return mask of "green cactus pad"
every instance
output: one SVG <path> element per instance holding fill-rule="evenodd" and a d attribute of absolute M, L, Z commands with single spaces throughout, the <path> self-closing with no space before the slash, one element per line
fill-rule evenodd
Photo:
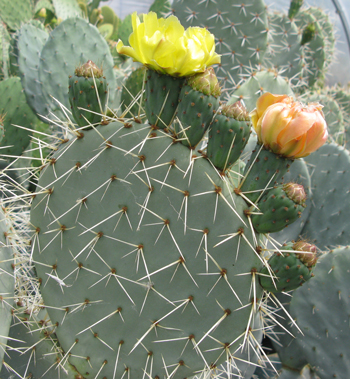
<path fill-rule="evenodd" d="M 344 245 L 349 242 L 350 226 L 350 221 L 348 216 L 350 212 L 350 194 L 348 190 L 350 187 L 350 156 L 348 151 L 342 147 L 332 143 L 323 146 L 308 157 L 304 158 L 308 165 L 312 179 L 312 192 L 311 196 L 312 204 L 309 217 L 302 231 L 303 236 L 313 241 L 322 250 L 339 245 Z"/>
<path fill-rule="evenodd" d="M 284 175 L 284 183 L 293 182 L 303 185 L 307 197 L 305 203 L 306 207 L 303 211 L 300 218 L 299 218 L 294 222 L 286 228 L 277 233 L 273 233 L 272 236 L 275 240 L 283 244 L 283 243 L 294 240 L 295 241 L 302 237 L 301 236 L 302 230 L 309 216 L 312 207 L 312 203 L 310 198 L 312 193 L 311 186 L 311 179 L 308 168 L 303 158 L 294 161 L 289 170 L 289 172 Z"/>
<path fill-rule="evenodd" d="M 186 28 L 190 26 L 199 26 L 207 28 L 215 36 L 216 44 L 216 52 L 221 55 L 221 64 L 216 68 L 216 72 L 219 79 L 223 81 L 225 87 L 235 87 L 240 81 L 242 76 L 250 73 L 252 67 L 258 66 L 262 61 L 268 45 L 268 31 L 267 8 L 263 0 L 248 0 L 243 2 L 239 0 L 225 1 L 220 2 L 214 1 L 193 0 L 184 2 L 183 0 L 175 0 L 172 4 L 172 13 L 180 19 L 182 25 Z"/>
<path fill-rule="evenodd" d="M 320 379 L 339 378 L 346 378 L 350 376 L 349 338 L 350 338 L 349 322 L 350 306 L 349 302 L 350 290 L 350 247 L 341 247 L 329 252 L 320 258 L 314 270 L 315 277 L 304 286 L 294 292 L 290 307 L 291 316 L 295 319 L 303 334 L 296 336 L 303 346 L 302 353 Z"/>
<path fill-rule="evenodd" d="M 5 22 L 10 29 L 15 30 L 19 29 L 23 23 L 25 23 L 32 19 L 34 10 L 33 9 L 33 2 L 30 0 L 15 0 L 11 1 L 5 0 L 0 0 L 0 16 L 3 22 Z"/>
<path fill-rule="evenodd" d="M 263 266 L 259 277 L 260 283 L 265 290 L 275 293 L 276 292 L 289 291 L 297 288 L 302 285 L 312 277 L 312 268 L 307 266 L 299 259 L 297 254 L 294 250 L 294 245 L 292 242 L 282 246 L 280 252 L 276 252 L 268 259 L 269 269 Z M 289 254 L 288 250 L 292 251 Z"/>
<path fill-rule="evenodd" d="M 52 0 L 53 5 L 55 10 L 56 17 L 61 19 L 62 20 L 73 17 L 78 17 L 82 15 L 82 12 L 79 6 L 77 1 L 67 0 Z"/>
<path fill-rule="evenodd" d="M 5 136 L 1 142 L 0 146 L 5 147 L 0 150 L 2 154 L 14 157 L 21 155 L 24 150 L 28 145 L 31 137 L 31 133 L 30 129 L 33 129 L 36 117 L 29 106 L 27 105 L 26 98 L 21 85 L 21 81 L 19 77 L 12 77 L 0 82 L 0 113 L 3 117 L 3 125 L 5 129 Z M 26 130 L 14 125 L 22 126 L 30 130 Z"/>
<path fill-rule="evenodd" d="M 26 307 L 19 307 L 14 309 L 13 320 L 10 330 L 11 341 L 8 342 L 9 346 L 1 374 L 1 379 L 10 379 L 14 378 L 15 373 L 21 377 L 27 377 L 32 379 L 47 378 L 76 379 L 83 379 L 84 377 L 77 372 L 64 358 L 65 354 L 57 344 L 57 338 L 54 333 L 56 326 L 51 323 L 48 315 L 46 309 L 26 309 Z"/>
<path fill-rule="evenodd" d="M 9 54 L 11 41 L 11 37 L 7 30 L 6 26 L 2 23 L 0 23 L 0 64 L 2 68 L 1 72 L 0 73 L 0 78 L 2 78 L 5 72 L 6 73 L 7 71 L 10 57 Z"/>
<path fill-rule="evenodd" d="M 243 112 L 236 115 L 220 113 L 216 114 L 209 131 L 207 150 L 207 155 L 215 167 L 222 171 L 224 171 L 234 164 L 240 156 L 249 139 L 251 131 L 251 126 L 245 109 L 240 103 L 236 103 L 231 108 Z"/>
<path fill-rule="evenodd" d="M 265 92 L 269 92 L 273 94 L 285 94 L 290 96 L 294 95 L 288 80 L 273 70 L 263 70 L 258 72 L 253 72 L 251 76 L 240 86 L 232 94 L 228 104 L 232 104 L 239 100 L 243 100 L 244 104 L 249 112 L 250 112 L 256 107 L 256 103 L 259 97 Z"/>
<path fill-rule="evenodd" d="M 189 149 L 181 144 L 173 142 L 173 138 L 144 124 L 114 122 L 87 131 L 61 146 L 44 169 L 39 181 L 40 193 L 35 197 L 31 213 L 31 223 L 36 230 L 39 243 L 32 242 L 38 275 L 43 281 L 42 293 L 53 323 L 59 322 L 56 332 L 61 348 L 71 353 L 68 360 L 86 378 L 122 376 L 126 369 L 134 378 L 141 378 L 145 372 L 162 377 L 173 372 L 173 378 L 188 377 L 203 369 L 210 371 L 210 362 L 224 363 L 229 343 L 233 353 L 241 345 L 253 314 L 252 287 L 256 281 L 255 274 L 262 266 L 244 210 L 247 205 L 218 174 L 205 158 L 194 159 L 190 175 L 183 175 L 189 167 Z M 254 291 L 256 298 L 261 298 L 262 290 L 258 284 Z"/>
<path fill-rule="evenodd" d="M 68 18 L 52 31 L 48 40 L 42 50 L 39 68 L 39 79 L 42 83 L 42 91 L 50 106 L 51 111 L 62 120 L 66 120 L 67 118 L 61 109 L 60 103 L 69 110 L 70 106 L 67 94 L 69 77 L 79 65 L 86 62 L 90 59 L 94 61 L 96 65 L 103 67 L 105 77 L 109 86 L 109 105 L 113 102 L 115 94 L 116 83 L 113 68 L 113 60 L 107 43 L 100 34 L 97 28 L 81 18 Z"/>
<path fill-rule="evenodd" d="M 304 87 L 311 87 L 316 83 L 318 79 L 322 78 L 324 74 L 325 63 L 326 59 L 325 41 L 322 28 L 318 21 L 311 13 L 306 10 L 301 10 L 294 20 L 301 32 L 303 32 L 306 27 L 311 24 L 315 26 L 315 35 L 309 42 L 302 46 L 302 55 L 304 68 L 302 72 L 302 76 L 304 83 Z"/>
<path fill-rule="evenodd" d="M 325 93 L 321 93 L 317 92 L 305 93 L 303 97 L 308 102 L 318 102 L 323 105 L 322 110 L 327 124 L 329 135 L 330 141 L 340 144 L 344 141 L 344 136 L 345 128 L 344 121 L 343 112 L 338 103 L 332 96 L 333 95 Z"/>
<path fill-rule="evenodd" d="M 133 31 L 132 24 L 131 14 L 130 14 L 126 16 L 119 25 L 118 32 L 118 39 L 121 39 L 124 45 L 128 45 L 129 42 L 128 41 L 130 35 Z"/>
<path fill-rule="evenodd" d="M 306 11 L 314 16 L 320 26 L 322 31 L 322 35 L 324 39 L 325 57 L 324 70 L 325 72 L 333 61 L 335 49 L 335 40 L 336 42 L 335 33 L 335 27 L 333 21 L 331 21 L 330 17 L 325 10 L 319 7 L 309 7 Z"/>
<path fill-rule="evenodd" d="M 178 78 L 161 74 L 149 69 L 146 74 L 145 93 L 145 109 L 148 122 L 153 125 L 163 129 L 168 127 L 172 121 L 178 105 L 178 101 L 182 86 L 184 82 L 185 78 Z"/>
<path fill-rule="evenodd" d="M 256 231 L 260 233 L 272 233 L 280 231 L 291 224 L 299 218 L 300 218 L 305 206 L 306 196 L 305 192 L 302 186 L 297 184 L 292 183 L 277 186 L 270 190 L 259 200 L 258 205 L 260 214 L 252 214 L 251 219 L 252 223 Z M 292 186 L 301 194 L 296 199 L 290 194 Z"/>
<path fill-rule="evenodd" d="M 12 267 L 15 252 L 12 245 L 15 241 L 11 241 L 11 224 L 9 220 L 9 215 L 6 215 L 6 210 L 0 209 L 0 321 L 0 372 L 7 343 L 7 337 L 9 334 L 9 330 L 11 322 L 13 297 L 14 295 L 15 280 L 13 266 Z"/>
<path fill-rule="evenodd" d="M 302 74 L 303 64 L 301 42 L 301 36 L 294 21 L 291 21 L 285 14 L 277 13 L 270 14 L 270 34 L 272 39 L 265 57 L 266 62 L 265 66 L 270 67 L 279 72 L 282 77 L 286 77 L 290 80 L 290 84 L 297 86 L 300 84 Z"/>
<path fill-rule="evenodd" d="M 145 76 L 145 67 L 141 66 L 133 70 L 126 80 L 123 86 L 121 97 L 122 111 L 129 109 L 125 117 L 134 117 L 144 113 L 145 101 L 143 92 L 141 98 L 140 96 L 143 89 L 143 85 Z M 133 105 L 130 107 L 131 103 Z"/>
<path fill-rule="evenodd" d="M 171 5 L 169 0 L 154 0 L 154 1 L 150 7 L 149 10 L 149 12 L 154 12 L 156 13 L 158 18 L 165 17 L 171 10 Z"/>
<path fill-rule="evenodd" d="M 263 194 L 277 184 L 282 181 L 283 175 L 288 172 L 289 168 L 293 162 L 293 160 L 279 156 L 267 150 L 261 145 L 257 144 L 245 167 L 244 176 L 239 187 L 240 192 L 252 202 L 256 202 Z"/>
<path fill-rule="evenodd" d="M 289 19 L 293 19 L 296 16 L 300 9 L 303 4 L 303 0 L 291 0 L 289 9 L 288 14 Z"/>
<path fill-rule="evenodd" d="M 71 105 L 72 113 L 75 120 L 80 127 L 90 126 L 101 122 L 102 116 L 106 114 L 107 97 L 108 93 L 106 79 L 103 75 L 103 70 L 95 65 L 92 61 L 89 61 L 76 68 L 74 75 L 70 76 L 69 81 L 69 101 Z"/>
<path fill-rule="evenodd" d="M 175 131 L 178 140 L 181 140 L 181 143 L 192 148 L 196 146 L 202 139 L 206 131 L 213 120 L 216 113 L 219 107 L 219 98 L 212 95 L 206 95 L 201 92 L 194 89 L 188 85 L 182 87 L 179 98 L 179 104 L 176 112 L 177 120 L 175 127 Z"/>
<path fill-rule="evenodd" d="M 46 116 L 49 112 L 48 100 L 43 96 L 42 85 L 41 81 L 39 79 L 39 73 L 40 55 L 43 47 L 50 35 L 45 31 L 30 24 L 24 24 L 19 31 L 18 44 L 18 64 L 23 87 L 28 104 L 37 115 Z"/>

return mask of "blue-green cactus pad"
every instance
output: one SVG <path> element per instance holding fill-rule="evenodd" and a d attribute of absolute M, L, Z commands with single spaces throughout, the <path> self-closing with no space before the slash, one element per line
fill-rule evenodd
<path fill-rule="evenodd" d="M 306 223 L 302 231 L 302 235 L 312 241 L 322 250 L 339 245 L 345 245 L 349 243 L 350 227 L 350 221 L 349 217 L 350 211 L 350 177 L 349 173 L 350 167 L 350 156 L 348 151 L 342 147 L 332 143 L 323 146 L 308 157 L 304 158 L 308 165 L 312 179 L 312 191 L 311 195 L 312 203 L 310 214 Z"/>
<path fill-rule="evenodd" d="M 4 115 L 4 121 L 5 135 L 1 142 L 0 146 L 3 146 L 1 153 L 6 155 L 17 156 L 21 155 L 24 150 L 29 144 L 31 136 L 31 132 L 37 119 L 35 115 L 27 104 L 25 95 L 21 85 L 21 81 L 19 77 L 12 77 L 0 82 L 0 115 Z M 15 125 L 22 126 L 30 130 L 25 130 Z"/>
<path fill-rule="evenodd" d="M 13 321 L 10 330 L 10 336 L 11 340 L 8 343 L 9 347 L 5 359 L 5 363 L 0 373 L 1 379 L 12 379 L 17 376 L 35 379 L 45 378 L 46 379 L 56 378 L 65 379 L 83 379 L 71 365 L 63 358 L 65 354 L 57 344 L 57 339 L 54 333 L 55 326 L 51 324 L 46 309 L 41 309 L 37 314 L 37 310 L 32 310 L 18 307 L 14 309 Z M 17 375 L 15 377 L 14 371 Z"/>
<path fill-rule="evenodd" d="M 0 372 L 1 370 L 2 362 L 6 348 L 7 341 L 7 337 L 9 334 L 9 330 L 11 322 L 12 312 L 11 314 L 12 308 L 15 283 L 14 271 L 12 265 L 14 262 L 14 250 L 12 246 L 13 241 L 11 241 L 11 225 L 8 218 L 2 209 L 0 209 L 0 321 Z"/>
<path fill-rule="evenodd" d="M 293 92 L 289 83 L 287 79 L 273 71 L 264 71 L 255 72 L 236 90 L 232 94 L 228 104 L 232 104 L 239 100 L 243 100 L 244 104 L 249 112 L 250 112 L 256 107 L 256 103 L 258 99 L 263 93 L 268 92 L 275 94 L 285 94 L 293 97 Z"/>
<path fill-rule="evenodd" d="M 61 19 L 64 20 L 68 18 L 74 17 L 78 17 L 82 15 L 82 12 L 79 6 L 77 1 L 67 0 L 52 0 L 53 5 L 55 10 L 56 17 Z"/>
<path fill-rule="evenodd" d="M 302 285 L 312 277 L 312 269 L 306 266 L 297 256 L 293 249 L 293 243 L 289 243 L 281 247 L 282 252 L 276 252 L 270 257 L 268 261 L 270 269 L 263 267 L 260 273 L 260 283 L 265 290 L 272 292 L 278 292 L 294 290 L 295 289 Z M 289 254 L 288 250 L 292 250 Z"/>
<path fill-rule="evenodd" d="M 302 341 L 304 345 L 303 354 L 320 379 L 341 378 L 350 378 L 350 355 L 349 346 L 350 332 L 349 325 L 350 303 L 350 247 L 341 247 L 329 252 L 320 258 L 314 270 L 315 277 L 302 287 L 294 292 L 290 307 L 290 313 L 295 319 L 303 334 Z"/>
<path fill-rule="evenodd" d="M 172 4 L 172 11 L 179 19 L 184 27 L 195 26 L 206 27 L 215 36 L 216 48 L 216 52 L 221 55 L 221 64 L 216 68 L 216 72 L 219 79 L 228 80 L 230 77 L 228 86 L 232 87 L 239 83 L 242 77 L 242 74 L 246 75 L 251 72 L 251 68 L 262 62 L 268 43 L 268 28 L 267 11 L 266 6 L 263 0 L 248 0 L 243 2 L 239 0 L 228 0 L 222 1 L 204 0 L 195 0 L 191 1 L 175 0 Z"/>
<path fill-rule="evenodd" d="M 33 16 L 33 2 L 30 0 L 0 0 L 0 16 L 3 22 L 5 22 L 10 29 L 15 30 L 19 29 L 23 23 L 28 22 Z"/>
<path fill-rule="evenodd" d="M 237 339 L 229 349 L 235 351 L 243 341 L 252 310 L 252 279 L 256 284 L 256 297 L 261 298 L 262 290 L 254 276 L 262 265 L 244 211 L 246 205 L 243 199 L 234 193 L 205 158 L 196 158 L 193 169 L 189 167 L 191 151 L 160 130 L 155 131 L 149 125 L 114 122 L 87 131 L 60 147 L 50 164 L 43 169 L 39 184 L 42 191 L 35 198 L 31 213 L 31 222 L 36 229 L 39 244 L 32 242 L 38 275 L 43 280 L 42 293 L 53 323 L 60 322 L 55 332 L 64 351 L 71 349 L 69 360 L 85 378 L 112 377 L 114 370 L 120 378 L 127 368 L 132 378 L 142 378 L 144 371 L 157 375 L 161 378 L 177 369 L 173 378 L 189 377 L 214 362 L 218 365 L 226 360 L 227 346 Z M 61 279 L 65 285 L 52 278 L 49 274 Z M 197 342 L 201 353 L 193 348 Z"/>
<path fill-rule="evenodd" d="M 40 56 L 42 49 L 46 42 L 49 36 L 47 32 L 31 24 L 24 24 L 19 31 L 18 44 L 18 60 L 19 70 L 21 75 L 22 85 L 26 96 L 27 102 L 37 115 L 46 116 L 49 112 L 48 100 L 43 96 L 42 85 L 43 85 L 39 79 L 39 72 Z"/>
<path fill-rule="evenodd" d="M 52 31 L 48 40 L 42 50 L 39 68 L 39 79 L 42 83 L 42 88 L 43 94 L 49 103 L 51 111 L 65 121 L 66 117 L 62 111 L 59 102 L 68 109 L 70 109 L 67 93 L 68 93 L 68 77 L 73 74 L 75 69 L 79 64 L 83 64 L 89 60 L 93 60 L 96 65 L 103 68 L 109 87 L 109 102 L 112 103 L 114 98 L 116 87 L 116 82 L 113 69 L 114 63 L 107 43 L 100 34 L 97 28 L 81 18 L 68 18 Z"/>

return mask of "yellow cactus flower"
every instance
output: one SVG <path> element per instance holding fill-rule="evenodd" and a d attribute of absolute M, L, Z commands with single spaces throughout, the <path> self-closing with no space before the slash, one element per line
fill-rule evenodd
<path fill-rule="evenodd" d="M 161 73 L 177 77 L 189 76 L 199 72 L 204 72 L 207 67 L 220 62 L 220 56 L 215 53 L 215 43 L 214 36 L 204 28 L 195 27 L 191 27 L 185 30 L 175 15 L 166 19 L 162 18 L 158 19 L 156 13 L 152 12 L 143 15 L 143 22 L 141 22 L 136 12 L 132 14 L 132 23 L 133 31 L 129 38 L 130 46 L 125 46 L 121 40 L 118 41 L 117 48 L 118 53 L 130 56 L 136 61 L 140 62 L 149 68 Z"/>
<path fill-rule="evenodd" d="M 251 117 L 254 129 L 257 133 L 258 139 L 265 147 L 275 153 L 291 159 L 300 158 L 307 156 L 325 143 L 328 137 L 327 125 L 322 110 L 323 106 L 318 103 L 312 103 L 307 106 L 299 102 L 293 100 L 293 98 L 286 95 L 274 95 L 270 93 L 265 93 L 258 99 L 256 108 L 251 113 Z"/>

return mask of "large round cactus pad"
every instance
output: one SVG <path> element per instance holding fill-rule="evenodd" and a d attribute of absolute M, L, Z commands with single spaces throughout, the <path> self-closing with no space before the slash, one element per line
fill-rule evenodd
<path fill-rule="evenodd" d="M 87 132 L 62 145 L 54 155 L 51 163 L 44 168 L 39 183 L 40 193 L 36 197 L 32 205 L 31 221 L 37 232 L 32 242 L 38 275 L 42 281 L 42 293 L 53 324 L 57 323 L 56 333 L 63 349 L 70 352 L 69 360 L 85 378 L 106 377 L 122 377 L 126 369 L 128 378 L 157 377 L 185 378 L 204 370 L 209 371 L 229 358 L 234 362 L 235 352 L 249 336 L 255 302 L 261 299 L 262 291 L 254 274 L 263 266 L 248 221 L 244 214 L 247 205 L 218 174 L 204 157 L 191 160 L 192 151 L 161 131 L 154 131 L 147 125 L 114 122 Z"/>

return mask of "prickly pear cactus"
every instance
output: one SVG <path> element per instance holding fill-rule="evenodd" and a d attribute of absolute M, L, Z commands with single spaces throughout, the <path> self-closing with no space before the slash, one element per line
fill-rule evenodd
<path fill-rule="evenodd" d="M 62 145 L 42 172 L 39 185 L 42 190 L 35 198 L 30 219 L 37 232 L 33 242 L 38 274 L 43 283 L 42 291 L 52 323 L 57 323 L 56 333 L 63 349 L 71 353 L 69 361 L 85 377 L 122 375 L 127 370 L 133 378 L 140 378 L 144 372 L 151 376 L 189 377 L 200 370 L 209 371 L 222 362 L 246 340 L 257 299 L 261 298 L 262 290 L 255 280 L 255 273 L 263 265 L 257 250 L 257 236 L 250 230 L 244 211 L 246 204 L 239 196 L 233 194 L 231 184 L 220 178 L 206 159 L 193 159 L 188 148 L 174 142 L 171 136 L 143 124 L 124 122 L 114 122 L 93 130 L 89 130 Z M 255 296 L 250 292 L 253 285 Z"/>
<path fill-rule="evenodd" d="M 221 64 L 217 69 L 218 78 L 227 80 L 230 77 L 230 87 L 240 82 L 241 75 L 250 71 L 250 68 L 261 64 L 265 53 L 267 49 L 268 37 L 267 28 L 268 30 L 267 10 L 263 0 L 249 0 L 244 2 L 236 0 L 232 1 L 208 1 L 196 0 L 192 1 L 176 0 L 172 2 L 172 13 L 176 15 L 185 27 L 196 26 L 207 27 L 209 31 L 215 35 L 217 48 L 217 52 L 222 54 Z"/>
<path fill-rule="evenodd" d="M 57 27 L 53 30 L 42 49 L 40 55 L 40 63 L 38 69 L 39 79 L 42 83 L 41 91 L 51 110 L 56 116 L 63 120 L 67 119 L 65 108 L 70 109 L 67 93 L 68 83 L 68 76 L 72 74 L 77 66 L 84 63 L 90 58 L 94 59 L 94 63 L 99 66 L 103 65 L 104 73 L 110 86 L 109 95 L 109 101 L 113 102 L 116 84 L 113 69 L 113 60 L 106 42 L 95 27 L 79 17 L 73 17 L 65 20 Z"/>
<path fill-rule="evenodd" d="M 16 0 L 12 1 L 2 0 L 0 2 L 0 15 L 1 19 L 5 22 L 10 29 L 15 30 L 19 29 L 22 23 L 29 21 L 33 16 L 33 4 L 31 0 Z"/>
<path fill-rule="evenodd" d="M 14 251 L 12 247 L 13 241 L 11 237 L 11 224 L 9 221 L 9 215 L 5 213 L 3 209 L 0 209 L 0 321 L 0 372 L 1 370 L 2 362 L 6 348 L 11 320 L 11 308 L 15 285 L 15 281 L 14 272 L 12 264 L 14 263 Z"/>
<path fill-rule="evenodd" d="M 31 132 L 37 119 L 35 115 L 27 104 L 23 91 L 20 78 L 16 77 L 12 77 L 0 82 L 0 113 L 5 131 L 5 135 L 1 142 L 2 150 L 2 154 L 6 156 L 6 158 L 13 159 L 20 155 L 29 144 Z"/>
<path fill-rule="evenodd" d="M 311 280 L 306 285 L 294 292 L 290 307 L 291 314 L 298 324 L 303 335 L 297 334 L 296 343 L 303 356 L 313 369 L 320 379 L 333 378 L 345 378 L 349 376 L 350 371 L 348 341 L 349 335 L 348 321 L 349 315 L 349 270 L 350 264 L 349 247 L 340 247 L 329 252 L 320 258 L 314 270 L 315 277 Z"/>

